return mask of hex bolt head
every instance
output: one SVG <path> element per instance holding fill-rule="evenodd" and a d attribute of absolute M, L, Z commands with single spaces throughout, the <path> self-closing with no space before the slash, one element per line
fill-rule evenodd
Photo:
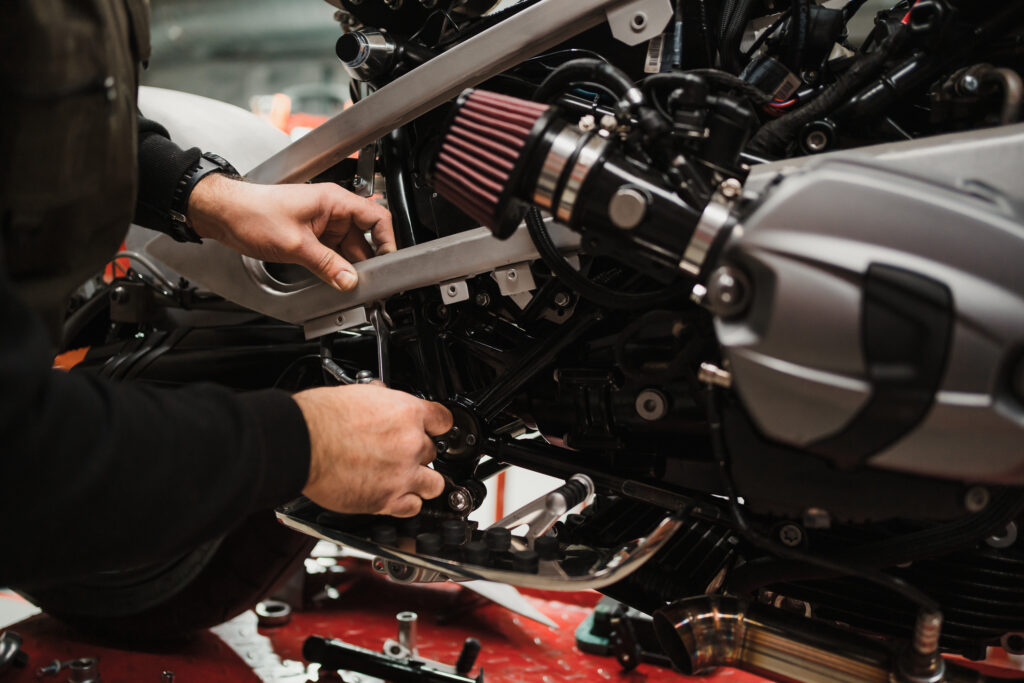
<path fill-rule="evenodd" d="M 712 312 L 723 318 L 737 315 L 746 310 L 749 301 L 751 290 L 750 282 L 744 273 L 738 269 L 730 266 L 722 266 L 715 270 L 711 275 L 708 282 L 705 303 Z"/>
<path fill-rule="evenodd" d="M 779 540 L 785 545 L 789 547 L 795 547 L 800 545 L 804 538 L 804 533 L 800 526 L 792 523 L 789 523 L 782 526 L 778 532 Z"/>
<path fill-rule="evenodd" d="M 460 513 L 468 511 L 472 505 L 472 501 L 471 497 L 465 489 L 457 488 L 450 492 L 447 500 L 448 506 L 452 511 Z"/>
<path fill-rule="evenodd" d="M 478 306 L 485 307 L 491 303 L 491 299 L 490 295 L 486 292 L 479 292 L 474 296 L 474 301 Z"/>
<path fill-rule="evenodd" d="M 556 306 L 563 307 L 568 306 L 571 301 L 571 297 L 565 292 L 557 292 L 553 298 L 553 302 Z"/>

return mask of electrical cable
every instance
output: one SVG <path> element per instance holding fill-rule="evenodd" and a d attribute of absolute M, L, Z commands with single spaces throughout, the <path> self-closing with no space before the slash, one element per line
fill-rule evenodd
<path fill-rule="evenodd" d="M 600 306 L 611 309 L 630 310 L 661 305 L 680 297 L 679 288 L 671 286 L 657 291 L 638 293 L 621 292 L 592 281 L 572 267 L 558 250 L 551 238 L 544 224 L 540 211 L 532 206 L 527 213 L 526 220 L 529 233 L 542 259 L 555 276 L 560 278 L 582 297 Z"/>

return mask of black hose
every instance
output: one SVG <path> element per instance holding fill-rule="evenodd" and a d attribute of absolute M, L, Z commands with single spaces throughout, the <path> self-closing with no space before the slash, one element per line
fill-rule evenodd
<path fill-rule="evenodd" d="M 759 106 L 764 105 L 772 101 L 772 96 L 740 78 L 730 73 L 716 69 L 693 69 L 682 72 L 677 72 L 653 74 L 644 79 L 642 86 L 645 95 L 649 101 L 657 88 L 675 85 L 682 86 L 680 75 L 685 74 L 700 76 L 710 83 L 721 88 L 735 90 L 741 93 L 752 103 Z"/>
<path fill-rule="evenodd" d="M 852 576 L 867 581 L 894 592 L 919 606 L 923 611 L 932 613 L 940 611 L 938 603 L 919 589 L 901 579 L 874 568 L 848 562 L 839 562 L 774 542 L 751 527 L 745 517 L 738 502 L 735 487 L 729 468 L 727 450 L 722 427 L 718 388 L 711 385 L 708 389 L 708 419 L 712 446 L 726 498 L 738 531 L 745 540 L 756 548 L 785 560 L 814 566 L 820 570 L 844 576 Z"/>
<path fill-rule="evenodd" d="M 803 126 L 827 114 L 844 101 L 882 68 L 886 61 L 901 41 L 906 29 L 901 26 L 873 52 L 860 58 L 833 84 L 812 101 L 796 110 L 764 125 L 754 136 L 747 146 L 752 153 L 778 157 L 784 154 L 788 145 Z"/>
<path fill-rule="evenodd" d="M 715 63 L 715 46 L 716 42 L 711 32 L 706 4 L 706 0 L 699 0 L 699 11 L 701 31 L 704 40 L 707 63 L 708 67 L 713 67 Z"/>
<path fill-rule="evenodd" d="M 721 65 L 724 70 L 737 74 L 742 70 L 740 47 L 745 29 L 750 20 L 756 0 L 737 0 L 736 8 L 729 20 L 728 25 L 721 41 L 720 54 Z"/>
<path fill-rule="evenodd" d="M 570 89 L 573 84 L 583 82 L 591 82 L 599 84 L 607 89 L 619 99 L 617 106 L 621 118 L 627 119 L 635 115 L 642 102 L 642 95 L 631 79 L 621 70 L 603 61 L 595 59 L 578 59 L 566 63 L 554 70 L 541 84 L 533 96 L 536 101 L 547 102 L 556 97 L 560 96 Z"/>
<path fill-rule="evenodd" d="M 737 4 L 737 0 L 725 0 L 722 5 L 722 10 L 721 10 L 718 35 L 721 39 L 725 34 L 729 26 L 730 20 L 735 10 Z"/>
<path fill-rule="evenodd" d="M 795 29 L 792 46 L 792 60 L 791 65 L 794 71 L 798 71 L 802 68 L 808 37 L 810 17 L 810 10 L 811 0 L 794 0 L 795 13 L 794 11 Z"/>
<path fill-rule="evenodd" d="M 678 287 L 669 287 L 658 291 L 639 293 L 621 292 L 591 281 L 572 267 L 561 254 L 551 239 L 539 210 L 532 207 L 527 213 L 526 220 L 529 233 L 542 259 L 555 276 L 560 278 L 582 297 L 602 307 L 620 310 L 631 310 L 661 305 L 678 298 L 680 294 Z"/>

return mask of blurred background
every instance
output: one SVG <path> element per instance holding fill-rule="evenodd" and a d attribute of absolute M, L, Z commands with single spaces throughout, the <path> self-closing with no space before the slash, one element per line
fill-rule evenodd
<path fill-rule="evenodd" d="M 348 99 L 348 78 L 333 49 L 341 30 L 333 17 L 335 9 L 322 0 L 151 0 L 152 58 L 141 80 L 144 85 L 184 91 L 224 101 L 261 114 L 294 136 L 341 110 Z"/>

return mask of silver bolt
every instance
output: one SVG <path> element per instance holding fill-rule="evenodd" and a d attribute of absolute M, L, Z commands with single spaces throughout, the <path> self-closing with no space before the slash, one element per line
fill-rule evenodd
<path fill-rule="evenodd" d="M 977 92 L 980 86 L 980 83 L 977 77 L 968 73 L 961 78 L 960 85 L 964 92 L 973 94 Z"/>
<path fill-rule="evenodd" d="M 1006 548 L 1012 546 L 1017 541 L 1018 535 L 1018 530 L 1017 526 L 1014 522 L 1010 522 L 1004 529 L 987 537 L 985 540 L 986 544 L 995 548 Z"/>
<path fill-rule="evenodd" d="M 632 17 L 630 21 L 630 28 L 635 32 L 641 32 L 647 26 L 647 15 L 643 12 L 637 12 Z"/>
<path fill-rule="evenodd" d="M 805 140 L 805 144 L 808 150 L 812 152 L 820 152 L 825 150 L 828 145 L 828 137 L 822 130 L 814 130 L 809 133 Z"/>
<path fill-rule="evenodd" d="M 578 123 L 579 130 L 586 132 L 593 131 L 597 126 L 597 120 L 592 114 L 586 114 L 581 117 Z"/>
<path fill-rule="evenodd" d="M 705 384 L 727 388 L 731 386 L 732 379 L 731 373 L 710 363 L 701 363 L 698 373 L 698 380 Z"/>
<path fill-rule="evenodd" d="M 372 371 L 366 370 L 361 370 L 357 372 L 356 377 L 357 384 L 367 384 L 375 380 L 375 377 Z"/>
<path fill-rule="evenodd" d="M 474 296 L 474 301 L 478 306 L 485 307 L 489 305 L 491 301 L 490 295 L 485 292 L 479 292 Z"/>
<path fill-rule="evenodd" d="M 357 189 L 362 187 L 367 183 L 363 178 L 359 176 L 355 176 L 353 179 L 353 188 Z"/>
<path fill-rule="evenodd" d="M 509 270 L 506 275 L 507 279 L 511 281 L 515 281 L 516 280 L 518 276 L 517 271 L 513 270 Z"/>
<path fill-rule="evenodd" d="M 781 542 L 788 547 L 796 547 L 803 541 L 804 535 L 803 531 L 797 524 L 789 523 L 782 526 L 779 530 L 778 535 Z"/>
<path fill-rule="evenodd" d="M 618 122 L 614 115 L 606 114 L 601 117 L 600 122 L 600 126 L 603 130 L 610 131 L 614 131 L 618 126 Z"/>
<path fill-rule="evenodd" d="M 729 178 L 722 182 L 719 189 L 723 196 L 730 199 L 739 196 L 743 188 L 742 184 L 737 178 Z"/>
<path fill-rule="evenodd" d="M 452 511 L 461 513 L 470 509 L 472 501 L 469 495 L 464 489 L 459 488 L 451 491 L 448 496 L 448 506 Z"/>
<path fill-rule="evenodd" d="M 964 505 L 966 510 L 971 513 L 977 513 L 984 509 L 988 504 L 990 500 L 990 494 L 987 488 L 980 486 L 972 486 L 966 493 L 964 501 Z"/>
<path fill-rule="evenodd" d="M 570 297 L 567 293 L 563 292 L 557 292 L 553 298 L 553 302 L 556 306 L 563 307 L 568 306 L 571 301 Z"/>
<path fill-rule="evenodd" d="M 742 313 L 746 308 L 751 288 L 745 274 L 741 271 L 729 266 L 722 266 L 714 271 L 710 277 L 707 287 L 706 305 L 712 312 L 721 317 L 730 317 Z"/>

